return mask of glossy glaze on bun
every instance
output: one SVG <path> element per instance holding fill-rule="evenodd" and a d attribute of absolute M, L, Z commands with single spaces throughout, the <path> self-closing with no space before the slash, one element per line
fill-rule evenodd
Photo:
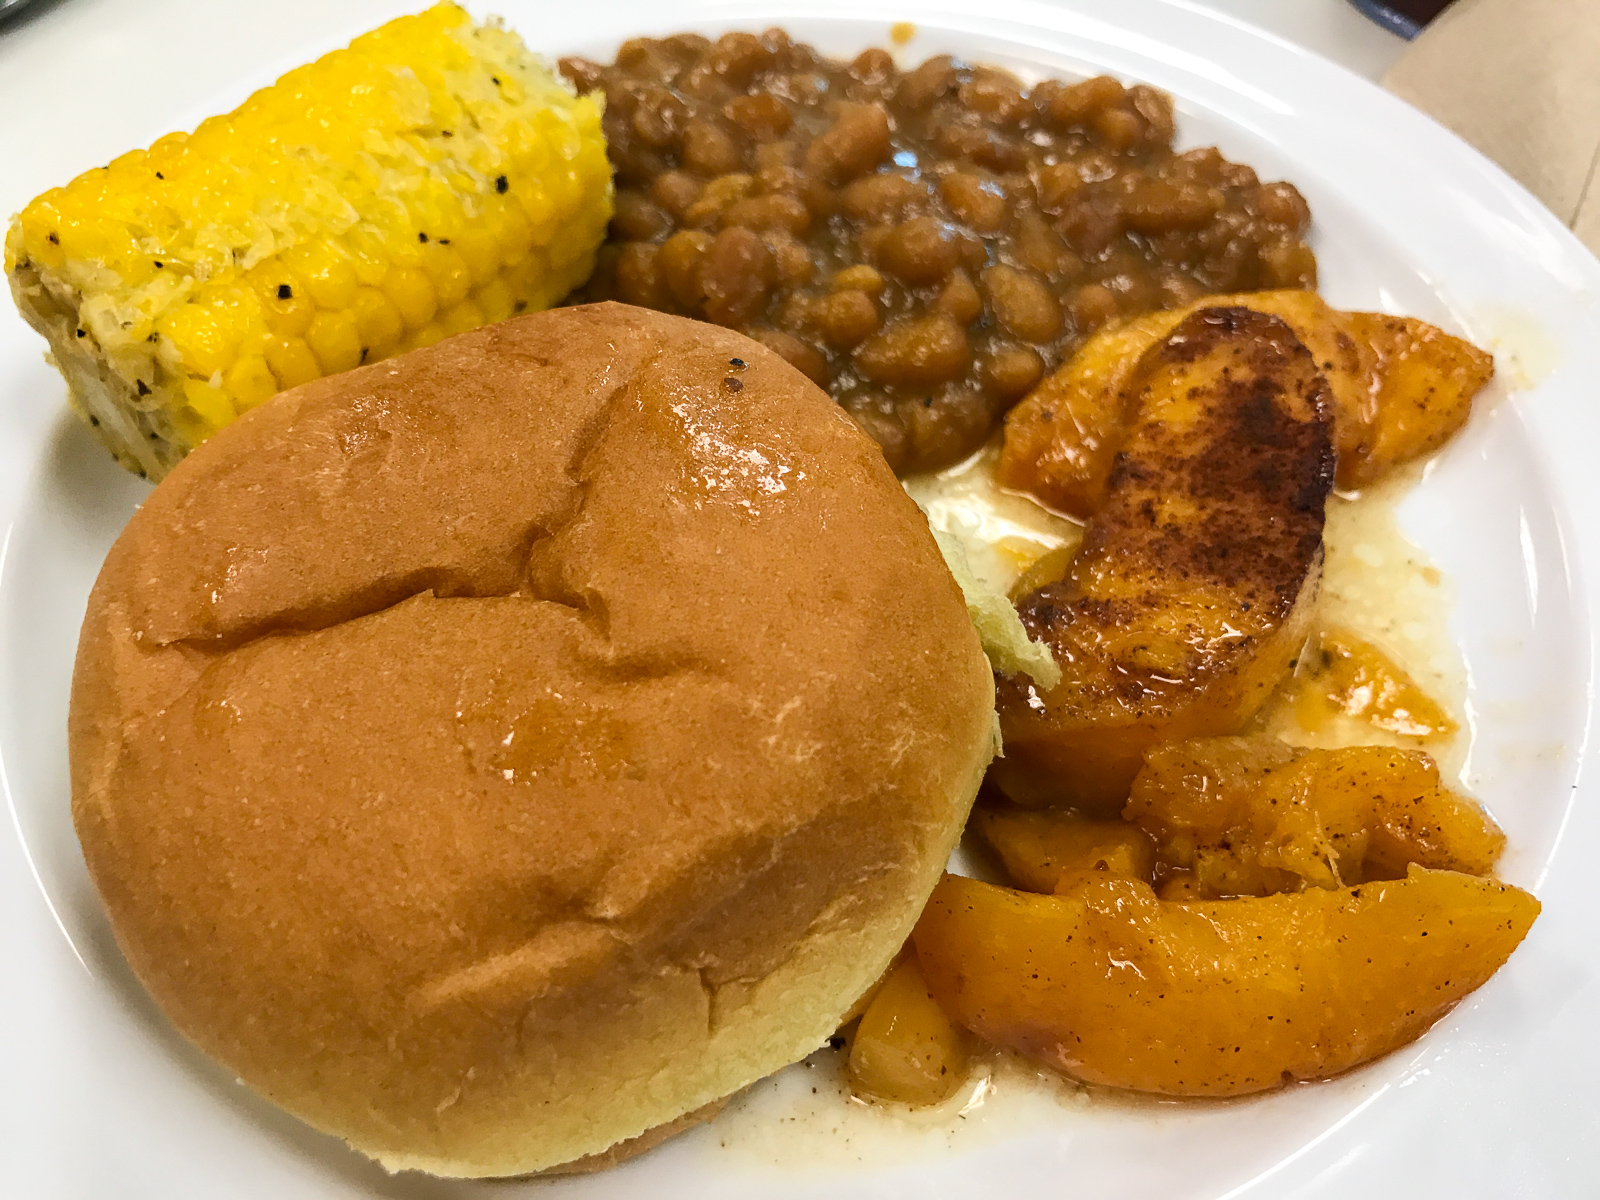
<path fill-rule="evenodd" d="M 88 863 L 129 963 L 181 1031 L 261 1093 L 389 1166 L 468 1176 L 518 1175 L 592 1155 L 725 1096 L 816 1048 L 903 942 L 957 837 L 992 748 L 992 676 L 925 523 L 870 442 L 824 394 L 769 350 L 718 327 L 609 304 L 534 314 L 286 393 L 224 430 L 174 469 L 117 540 L 90 598 L 74 679 L 70 727 L 74 816 Z"/>

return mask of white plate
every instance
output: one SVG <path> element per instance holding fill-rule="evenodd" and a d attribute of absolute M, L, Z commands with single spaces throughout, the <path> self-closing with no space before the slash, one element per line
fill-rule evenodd
<path fill-rule="evenodd" d="M 920 31 L 903 58 L 950 52 L 1035 74 L 1109 71 L 1174 93 L 1185 143 L 1208 144 L 1302 188 L 1313 207 L 1325 294 L 1338 305 L 1403 311 L 1439 321 L 1498 351 L 1499 392 L 1441 458 L 1403 510 L 1407 527 L 1453 577 L 1459 593 L 1454 625 L 1469 668 L 1475 744 L 1465 780 L 1502 821 L 1511 839 L 1503 873 L 1539 893 L 1546 911 L 1508 967 L 1412 1047 L 1342 1079 L 1236 1104 L 1075 1105 L 943 1150 L 940 1138 L 888 1163 L 766 1165 L 711 1126 L 610 1174 L 559 1183 L 467 1184 L 388 1176 L 253 1097 L 179 1040 L 140 991 L 117 953 L 85 873 L 68 818 L 64 724 L 77 623 L 100 559 L 145 489 L 118 469 L 66 414 L 61 382 L 40 360 L 41 343 L 9 311 L 0 317 L 0 761 L 11 826 L 0 829 L 0 1196 L 3 1200 L 398 1197 L 855 1196 L 1263 1196 L 1552 1197 L 1593 1195 L 1600 1179 L 1600 1122 L 1590 1083 L 1600 1074 L 1600 922 L 1591 917 L 1588 855 L 1600 855 L 1597 785 L 1579 775 L 1590 756 L 1593 604 L 1581 580 L 1600 560 L 1599 264 L 1528 195 L 1463 144 L 1366 82 L 1285 43 L 1174 0 L 985 0 L 699 2 L 566 5 L 500 0 L 495 5 L 538 49 L 604 55 L 625 35 L 779 25 L 833 53 L 885 43 L 889 23 L 914 18 Z M 206 108 L 228 108 L 249 89 L 243 85 Z M 175 127 L 204 114 L 170 114 Z"/>

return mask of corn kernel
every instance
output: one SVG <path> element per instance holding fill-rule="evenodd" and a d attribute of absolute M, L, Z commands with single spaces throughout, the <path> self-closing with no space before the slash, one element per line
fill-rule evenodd
<path fill-rule="evenodd" d="M 298 337 L 279 337 L 269 344 L 265 354 L 265 358 L 281 389 L 286 390 L 321 377 L 322 372 L 317 360 L 306 341 Z"/>
<path fill-rule="evenodd" d="M 342 253 L 326 242 L 312 242 L 297 248 L 284 256 L 286 265 L 304 280 L 312 301 L 321 309 L 336 311 L 346 308 L 352 301 L 359 283 L 354 270 Z"/>
<path fill-rule="evenodd" d="M 207 428 L 208 434 L 221 428 L 232 420 L 237 414 L 231 401 L 223 389 L 201 380 L 186 379 L 182 385 L 188 409 L 192 411 L 196 420 Z"/>
<path fill-rule="evenodd" d="M 384 291 L 400 313 L 407 327 L 414 329 L 424 326 L 433 318 L 438 306 L 438 298 L 432 284 L 424 273 L 414 268 L 400 267 L 391 270 L 386 278 Z"/>
<path fill-rule="evenodd" d="M 351 369 L 361 363 L 364 357 L 362 343 L 353 316 L 347 311 L 329 312 L 319 310 L 305 333 L 305 339 L 325 375 Z"/>
<path fill-rule="evenodd" d="M 268 399 L 278 391 L 277 382 L 264 357 L 260 355 L 251 355 L 239 358 L 224 377 L 224 387 L 239 412 L 247 411 Z"/>
<path fill-rule="evenodd" d="M 368 362 L 387 356 L 398 344 L 404 332 L 404 321 L 397 307 L 379 289 L 368 287 L 358 292 L 351 309 L 362 344 L 368 351 Z"/>
<path fill-rule="evenodd" d="M 425 260 L 428 275 L 436 290 L 440 309 L 448 310 L 466 296 L 471 286 L 471 277 L 466 265 L 452 247 L 436 245 L 434 250 Z"/>
<path fill-rule="evenodd" d="M 157 323 L 157 331 L 172 344 L 186 368 L 196 374 L 208 376 L 229 366 L 233 358 L 234 344 L 233 331 L 229 325 L 218 320 L 215 309 L 195 303 L 186 303 L 171 311 Z"/>
<path fill-rule="evenodd" d="M 467 331 L 486 323 L 483 311 L 470 297 L 440 316 L 438 323 L 451 335 Z"/>

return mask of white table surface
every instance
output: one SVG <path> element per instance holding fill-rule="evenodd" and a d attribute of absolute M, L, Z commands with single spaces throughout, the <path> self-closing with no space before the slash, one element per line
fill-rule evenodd
<path fill-rule="evenodd" d="M 391 0 L 40 0 L 0 28 L 0 222 L 38 193 L 169 131 L 173 113 L 188 113 L 217 95 L 298 53 L 299 49 L 381 21 L 407 5 Z M 1398 55 L 1406 43 L 1361 16 L 1344 0 L 1190 0 L 1270 30 L 1375 80 Z M 493 0 L 468 0 L 473 9 L 493 11 Z"/>

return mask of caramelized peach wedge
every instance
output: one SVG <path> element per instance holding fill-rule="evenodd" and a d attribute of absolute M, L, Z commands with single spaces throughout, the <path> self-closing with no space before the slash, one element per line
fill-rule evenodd
<path fill-rule="evenodd" d="M 1105 503 L 1113 461 L 1128 433 L 1133 399 L 1128 387 L 1142 356 L 1200 307 L 1239 306 L 1281 317 L 1308 348 L 1329 385 L 1338 454 L 1337 486 L 1353 490 L 1373 484 L 1399 465 L 1428 455 L 1443 445 L 1470 416 L 1472 400 L 1493 375 L 1492 357 L 1468 343 L 1414 318 L 1333 310 L 1312 291 L 1287 290 L 1209 297 L 1184 308 L 1137 317 L 1100 331 L 1008 414 L 998 476 L 1003 485 L 1029 493 L 1067 515 L 1088 519 Z"/>
<path fill-rule="evenodd" d="M 1166 739 L 1239 732 L 1278 686 L 1308 636 L 1321 565 L 1325 500 L 1332 484 L 1333 454 L 1327 390 L 1312 356 L 1281 319 L 1236 306 L 1194 311 L 1145 355 L 1128 383 L 1135 415 L 1109 479 L 1107 494 L 1064 578 L 1023 596 L 1016 606 L 1030 637 L 1048 646 L 1062 671 L 1061 683 L 1044 691 L 1020 677 L 1001 676 L 996 691 L 1006 754 L 991 769 L 991 781 L 1019 804 L 1069 806 L 1112 816 L 1121 808 L 1146 748 Z"/>
<path fill-rule="evenodd" d="M 1060 895 L 1029 894 L 949 874 L 938 885 L 913 934 L 919 963 L 933 995 L 964 1027 L 1087 1083 L 1173 1096 L 1236 1096 L 1269 1090 L 1285 1082 L 1330 1077 L 1378 1057 L 1416 1038 L 1450 1007 L 1489 978 L 1523 938 L 1540 907 L 1530 894 L 1490 879 L 1412 866 L 1404 879 L 1266 897 L 1183 903 L 1159 900 L 1148 884 L 1134 879 L 1105 879 Z"/>
<path fill-rule="evenodd" d="M 915 955 L 905 952 L 872 995 L 851 1037 L 846 1070 L 852 1093 L 861 1098 L 922 1107 L 938 1104 L 952 1096 L 967 1078 L 972 1049 L 972 1036 L 951 1018 L 930 993 Z"/>
<path fill-rule="evenodd" d="M 1402 738 L 1424 741 L 1453 735 L 1458 723 L 1381 648 L 1347 629 L 1323 630 L 1299 658 L 1291 691 L 1294 714 L 1302 728 L 1315 730 L 1340 717 L 1355 719 Z"/>
<path fill-rule="evenodd" d="M 1499 828 L 1475 802 L 1442 786 L 1434 760 L 1420 751 L 1361 746 L 1332 751 L 1298 749 L 1266 737 L 1194 739 L 1151 749 L 1121 820 L 997 805 L 991 795 L 974 815 L 975 827 L 1020 891 L 947 874 L 913 933 L 918 959 L 931 994 L 965 1028 L 1085 1082 L 1176 1096 L 1235 1096 L 1344 1072 L 1412 1040 L 1507 961 L 1540 911 L 1527 892 L 1486 877 L 1505 843 Z"/>
<path fill-rule="evenodd" d="M 1311 887 L 1330 888 L 1404 876 L 1410 865 L 1481 875 L 1489 873 L 1504 846 L 1504 835 L 1478 803 L 1443 786 L 1435 762 L 1427 753 L 1368 745 L 1326 750 L 1300 750 L 1266 737 L 1195 739 L 1153 748 L 1134 783 L 1124 816 L 1150 837 L 1165 871 L 1189 873 L 1187 894 L 1208 898 L 1273 894 Z"/>

